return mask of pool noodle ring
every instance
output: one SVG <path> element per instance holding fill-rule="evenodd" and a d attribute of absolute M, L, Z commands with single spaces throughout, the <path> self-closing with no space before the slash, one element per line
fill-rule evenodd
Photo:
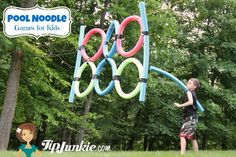
<path fill-rule="evenodd" d="M 114 60 L 110 58 L 106 58 L 102 60 L 97 67 L 96 72 L 96 74 L 98 78 L 94 78 L 94 83 L 95 91 L 96 91 L 98 95 L 103 96 L 107 94 L 113 89 L 115 84 L 114 85 L 114 80 L 111 80 L 108 86 L 102 91 L 101 90 L 99 86 L 99 76 L 103 67 L 107 64 L 107 62 L 111 65 L 112 71 L 112 79 L 115 75 L 117 70 L 116 64 Z"/>
<path fill-rule="evenodd" d="M 115 28 L 115 35 L 119 34 L 118 33 L 119 26 L 119 22 L 116 20 L 114 20 L 110 25 L 106 34 L 104 46 L 103 44 L 103 54 L 105 58 L 112 58 L 116 51 L 116 40 L 114 40 L 111 48 L 109 52 L 108 51 L 108 44 L 110 40 L 112 34 Z"/>
<path fill-rule="evenodd" d="M 143 67 L 139 60 L 138 60 L 135 58 L 129 58 L 125 60 L 124 60 L 121 64 L 117 70 L 116 75 L 116 76 L 120 76 L 121 75 L 123 70 L 128 64 L 133 63 L 137 66 L 139 73 L 139 78 L 141 79 L 143 71 Z M 129 93 L 128 94 L 123 92 L 121 88 L 120 81 L 117 79 L 115 79 L 115 87 L 118 94 L 123 98 L 128 99 L 132 98 L 137 95 L 140 90 L 141 84 L 141 82 L 138 83 L 133 91 Z"/>
<path fill-rule="evenodd" d="M 80 81 L 81 80 L 79 80 L 83 72 L 88 65 L 91 67 L 92 71 L 92 75 L 94 76 L 96 71 L 96 67 L 94 63 L 92 62 L 86 62 L 82 64 L 78 70 L 77 74 L 76 74 L 74 82 L 75 82 L 74 88 L 75 92 L 75 93 L 78 97 L 82 97 L 81 98 L 86 96 L 92 91 L 94 83 L 94 79 L 91 79 L 90 83 L 89 84 L 89 85 L 85 91 L 81 93 L 79 89 Z"/>
<path fill-rule="evenodd" d="M 83 56 L 84 60 L 89 61 L 95 62 L 93 61 L 95 61 L 102 55 L 103 47 L 105 39 L 105 33 L 102 29 L 96 28 L 92 29 L 86 34 L 86 35 L 83 40 L 81 46 L 82 44 L 81 51 L 81 55 Z M 85 47 L 88 41 L 92 35 L 96 34 L 96 33 L 100 34 L 100 35 L 102 39 L 101 45 L 100 46 L 98 50 L 93 57 L 89 57 L 86 52 Z"/>
<path fill-rule="evenodd" d="M 123 35 L 123 32 L 128 23 L 132 22 L 133 21 L 137 21 L 140 26 L 140 31 L 141 33 L 139 38 L 138 41 L 134 47 L 134 48 L 127 52 L 124 51 L 122 47 L 122 41 L 121 37 L 118 37 L 117 40 L 117 49 L 118 53 L 125 57 L 130 57 L 132 56 L 140 50 L 143 44 L 144 38 L 142 33 L 143 31 L 143 27 L 141 18 L 138 16 L 133 15 L 135 16 L 130 16 L 123 20 L 121 24 L 120 25 L 118 32 L 118 35 Z"/>

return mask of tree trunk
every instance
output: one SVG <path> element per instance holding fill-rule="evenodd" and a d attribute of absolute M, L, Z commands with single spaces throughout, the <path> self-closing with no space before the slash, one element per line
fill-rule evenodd
<path fill-rule="evenodd" d="M 93 92 L 91 92 L 88 97 L 88 99 L 85 105 L 84 111 L 83 111 L 82 115 L 86 115 L 89 111 L 91 106 L 93 96 Z M 78 135 L 77 143 L 80 144 L 82 142 L 85 132 L 86 129 L 82 127 L 81 129 L 80 127 L 79 137 Z M 87 120 L 88 119 L 84 119 L 85 123 Z"/>
<path fill-rule="evenodd" d="M 85 132 L 85 128 L 80 128 L 79 135 L 78 134 L 77 144 L 80 144 L 82 142 Z"/>
<path fill-rule="evenodd" d="M 66 142 L 69 146 L 71 144 L 72 130 L 68 129 L 69 128 L 64 128 L 63 131 L 62 138 L 62 142 Z"/>
<path fill-rule="evenodd" d="M 122 150 L 125 151 L 126 149 L 126 142 L 128 142 L 124 139 L 123 141 L 122 139 Z"/>
<path fill-rule="evenodd" d="M 26 8 L 34 7 L 36 3 L 36 0 L 22 0 L 21 5 L 21 7 Z"/>
<path fill-rule="evenodd" d="M 135 136 L 133 135 L 132 135 L 130 140 L 129 141 L 127 146 L 127 150 L 133 150 L 133 144 L 135 140 Z"/>
<path fill-rule="evenodd" d="M 0 150 L 6 150 L 8 146 L 10 135 L 12 124 L 13 119 L 15 111 L 15 108 L 17 100 L 17 96 L 19 84 L 19 80 L 20 76 L 23 53 L 19 50 L 20 51 L 15 51 L 12 53 L 12 57 L 11 61 L 9 77 L 8 79 L 6 93 L 4 103 L 2 110 L 0 121 L 0 132 L 1 130 L 0 137 Z"/>
<path fill-rule="evenodd" d="M 140 115 L 141 117 L 141 111 L 140 108 L 135 116 L 134 125 L 132 130 L 133 130 L 131 133 L 130 139 L 128 143 L 127 150 L 133 150 L 133 144 L 138 135 L 137 136 L 137 132 L 134 130 L 136 130 L 140 127 L 138 127 L 139 119 Z"/>
<path fill-rule="evenodd" d="M 208 137 L 207 133 L 203 133 L 202 146 L 202 150 L 205 150 L 207 146 L 207 137 Z"/>
<path fill-rule="evenodd" d="M 80 0 L 80 7 L 79 8 L 80 12 L 82 12 L 83 4 L 83 0 Z"/>
<path fill-rule="evenodd" d="M 40 148 L 41 148 L 41 143 L 44 139 L 45 137 L 47 125 L 47 121 L 45 120 L 47 120 L 47 116 L 46 115 L 42 115 L 42 121 L 40 129 L 39 128 L 36 141 L 36 145 Z"/>
<path fill-rule="evenodd" d="M 221 146 L 222 150 L 227 150 L 227 137 L 223 136 L 221 142 Z"/>
<path fill-rule="evenodd" d="M 148 150 L 148 136 L 146 135 L 144 135 L 144 140 L 143 147 L 144 151 Z"/>
<path fill-rule="evenodd" d="M 152 138 L 151 137 L 148 141 L 148 149 L 149 151 L 153 151 L 154 149 L 154 139 Z"/>
<path fill-rule="evenodd" d="M 102 13 L 102 15 L 100 21 L 100 28 L 103 29 L 104 28 L 105 16 L 108 8 L 109 0 L 105 0 L 104 5 L 104 9 Z"/>
<path fill-rule="evenodd" d="M 7 83 L 6 95 L 5 96 L 4 102 L 0 119 L 0 131 L 1 129 L 0 138 L 0 150 L 6 150 L 8 146 L 11 131 L 12 123 L 15 111 L 15 107 L 16 105 L 18 92 L 20 75 L 21 71 L 21 67 L 23 58 L 23 52 L 20 50 L 15 50 L 12 54 L 9 76 Z M 22 0 L 21 6 L 25 8 L 32 7 L 35 5 L 36 0 Z"/>

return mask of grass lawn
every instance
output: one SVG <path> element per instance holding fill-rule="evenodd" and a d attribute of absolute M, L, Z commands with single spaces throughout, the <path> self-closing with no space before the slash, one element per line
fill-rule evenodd
<path fill-rule="evenodd" d="M 66 152 L 59 154 L 58 153 L 42 152 L 41 157 L 180 157 L 179 152 L 175 151 L 162 151 L 148 152 L 144 152 L 130 151 L 126 152 L 122 151 L 122 152 L 115 151 L 113 152 Z M 236 157 L 236 151 L 200 151 L 199 153 L 199 157 Z M 0 151 L 0 157 L 16 157 L 16 152 L 12 151 Z M 188 151 L 185 156 L 187 157 L 191 157 L 195 155 L 193 153 L 192 151 Z M 22 153 L 21 157 L 25 157 L 26 156 Z M 32 156 L 35 157 L 35 155 Z"/>

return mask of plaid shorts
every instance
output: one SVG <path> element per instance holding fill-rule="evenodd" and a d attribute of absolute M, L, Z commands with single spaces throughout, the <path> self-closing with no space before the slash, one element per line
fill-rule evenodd
<path fill-rule="evenodd" d="M 182 127 L 181 128 L 180 132 L 179 137 L 185 137 L 187 139 L 194 139 L 192 140 L 196 139 L 196 128 L 198 120 L 197 116 L 195 115 L 191 115 L 193 116 L 186 117 L 184 118 Z"/>

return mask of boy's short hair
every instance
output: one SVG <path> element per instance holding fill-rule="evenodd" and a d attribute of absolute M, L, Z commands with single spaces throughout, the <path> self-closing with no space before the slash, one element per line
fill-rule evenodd
<path fill-rule="evenodd" d="M 190 78 L 189 80 L 193 81 L 195 86 L 196 86 L 196 89 L 200 88 L 200 83 L 198 79 L 194 78 Z"/>

